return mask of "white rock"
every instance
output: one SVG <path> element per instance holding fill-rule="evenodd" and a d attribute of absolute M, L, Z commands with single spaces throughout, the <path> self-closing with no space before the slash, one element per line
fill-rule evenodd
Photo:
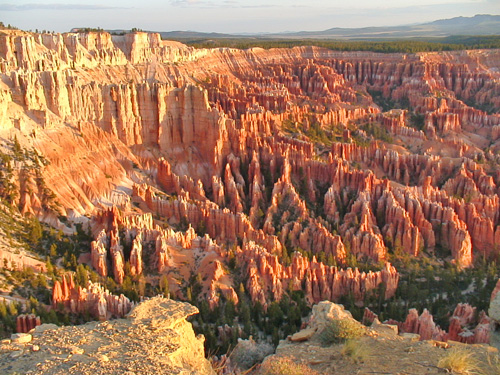
<path fill-rule="evenodd" d="M 71 349 L 71 354 L 82 354 L 84 353 L 84 349 L 80 348 L 76 346 L 72 346 Z"/>
<path fill-rule="evenodd" d="M 20 357 L 23 353 L 23 350 L 15 350 L 17 351 L 13 351 L 10 355 L 11 358 L 16 358 Z"/>
<path fill-rule="evenodd" d="M 311 328 L 307 328 L 300 331 L 294 334 L 290 337 L 290 341 L 295 342 L 300 342 L 309 340 L 315 333 L 316 329 Z"/>
<path fill-rule="evenodd" d="M 38 326 L 34 328 L 34 333 L 41 333 L 47 330 L 54 330 L 59 328 L 60 327 L 54 324 L 49 324 L 45 323 Z"/>
<path fill-rule="evenodd" d="M 489 317 L 496 321 L 496 322 L 500 323 L 500 292 L 498 292 L 498 289 L 500 289 L 500 278 L 497 283 L 497 285 L 492 293 L 494 298 L 491 299 L 489 308 L 488 313 Z"/>
<path fill-rule="evenodd" d="M 11 334 L 11 339 L 13 343 L 28 343 L 32 341 L 32 334 L 22 333 Z"/>
<path fill-rule="evenodd" d="M 332 320 L 349 320 L 361 324 L 353 318 L 351 313 L 347 310 L 345 310 L 343 305 L 334 303 L 329 301 L 323 301 L 313 306 L 312 311 L 312 315 L 308 324 L 308 328 L 312 328 L 317 330 L 318 332 L 322 331 L 324 327 L 330 324 Z"/>
<path fill-rule="evenodd" d="M 109 362 L 109 358 L 106 355 L 102 354 L 103 355 L 98 355 L 98 360 L 101 362 Z"/>

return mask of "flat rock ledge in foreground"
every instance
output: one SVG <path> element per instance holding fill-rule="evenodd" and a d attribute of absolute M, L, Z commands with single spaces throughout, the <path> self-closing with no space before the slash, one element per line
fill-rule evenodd
<path fill-rule="evenodd" d="M 15 343 L 10 340 L 3 340 L 0 349 L 0 373 L 5 374 L 17 373 L 30 374 L 181 374 L 213 374 L 213 370 L 204 356 L 203 337 L 196 337 L 190 322 L 185 321 L 187 317 L 198 312 L 197 308 L 187 303 L 183 303 L 159 297 L 155 297 L 137 305 L 125 319 L 101 322 L 93 322 L 78 326 L 58 327 L 45 324 L 36 328 L 32 333 L 33 339 L 28 343 Z"/>

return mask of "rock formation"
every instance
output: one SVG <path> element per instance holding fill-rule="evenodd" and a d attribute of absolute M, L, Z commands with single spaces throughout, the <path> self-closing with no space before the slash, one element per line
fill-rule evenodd
<path fill-rule="evenodd" d="M 393 296 L 397 287 L 399 275 L 393 266 L 387 263 L 382 271 L 365 273 L 358 270 L 349 268 L 345 270 L 318 262 L 314 256 L 311 261 L 296 252 L 293 256 L 289 266 L 283 266 L 280 262 L 277 255 L 272 255 L 263 248 L 252 242 L 246 242 L 237 255 L 240 263 L 246 265 L 248 277 L 247 288 L 253 301 L 259 301 L 262 305 L 267 306 L 267 294 L 271 294 L 273 300 L 280 300 L 284 292 L 288 290 L 305 290 L 306 299 L 312 304 L 326 299 L 336 301 L 342 296 L 352 293 L 356 301 L 362 302 L 366 292 L 376 288 L 383 282 L 386 288 L 385 297 L 389 298 Z"/>
<path fill-rule="evenodd" d="M 418 334 L 421 340 L 432 340 L 444 341 L 451 340 L 469 344 L 476 343 L 490 343 L 490 336 L 492 329 L 492 321 L 484 312 L 480 312 L 478 321 L 476 321 L 476 309 L 468 304 L 459 303 L 451 315 L 449 328 L 447 333 L 433 322 L 433 317 L 426 308 L 419 316 L 417 309 L 410 309 L 404 322 L 400 322 L 390 319 L 384 323 L 397 325 L 400 331 L 404 333 L 413 333 Z M 366 324 L 372 323 L 378 317 L 374 313 L 365 307 L 363 322 Z M 476 325 L 474 329 L 470 329 L 475 323 Z"/>
<path fill-rule="evenodd" d="M 89 281 L 87 287 L 75 286 L 71 273 L 62 277 L 62 283 L 55 280 L 52 293 L 52 304 L 54 309 L 62 308 L 74 313 L 83 313 L 87 312 L 97 319 L 104 320 L 114 317 L 122 318 L 133 308 L 133 303 L 126 297 L 122 293 L 120 296 L 114 295 L 97 283 Z"/>
<path fill-rule="evenodd" d="M 447 371 L 441 360 L 452 353 L 466 351 L 472 354 L 484 373 L 493 375 L 499 373 L 496 364 L 496 348 L 486 345 L 470 345 L 465 348 L 463 343 L 454 341 L 443 342 L 435 340 L 419 341 L 417 334 L 398 332 L 398 326 L 390 324 L 380 323 L 377 318 L 370 326 L 365 327 L 353 319 L 349 311 L 344 310 L 343 306 L 324 301 L 313 306 L 311 315 L 307 323 L 302 330 L 284 340 L 280 341 L 275 354 L 266 358 L 263 365 L 270 369 L 269 363 L 274 362 L 287 369 L 299 363 L 304 368 L 303 373 L 320 374 L 338 374 L 345 375 L 359 373 L 403 373 L 417 375 L 422 373 L 437 374 Z M 359 355 L 346 354 L 346 350 L 350 346 L 336 343 L 327 344 L 326 335 L 323 334 L 325 328 L 331 325 L 333 321 L 339 319 L 343 320 L 348 327 L 360 327 L 359 332 L 366 332 L 355 339 L 357 349 L 361 348 L 366 355 L 365 360 L 360 360 Z M 423 315 L 422 324 L 428 314 Z M 465 307 L 465 311 L 471 311 Z"/>
<path fill-rule="evenodd" d="M 41 320 L 39 316 L 35 316 L 34 314 L 22 314 L 16 317 L 16 332 L 21 333 L 26 333 L 30 331 L 41 324 Z"/>
<path fill-rule="evenodd" d="M 489 316 L 497 323 L 500 323 L 500 292 L 499 294 L 500 288 L 500 278 L 493 291 L 491 296 L 490 303 L 488 311 Z"/>
<path fill-rule="evenodd" d="M 144 374 L 158 372 L 165 374 L 194 373 L 211 375 L 215 373 L 204 356 L 203 336 L 196 336 L 191 325 L 186 318 L 199 312 L 194 306 L 159 297 L 155 297 L 144 301 L 134 307 L 126 318 L 103 322 L 91 322 L 81 326 L 58 327 L 54 325 L 41 325 L 34 330 L 33 339 L 30 343 L 19 346 L 2 343 L 2 353 L 11 352 L 16 354 L 19 350 L 30 354 L 19 356 L 3 355 L 0 361 L 0 373 L 14 372 L 30 374 L 67 374 L 68 372 L 110 374 L 124 373 L 131 371 Z M 63 361 L 58 357 L 47 353 L 67 356 L 67 360 Z"/>
<path fill-rule="evenodd" d="M 310 304 L 352 293 L 360 304 L 367 292 L 384 283 L 387 299 L 394 295 L 399 279 L 398 271 L 386 261 L 392 257 L 434 254 L 461 267 L 471 267 L 476 256 L 496 257 L 500 250 L 499 182 L 500 114 L 479 109 L 499 107 L 500 75 L 497 68 L 500 54 L 497 50 L 408 54 L 382 54 L 367 52 L 338 52 L 315 47 L 297 47 L 289 49 L 195 49 L 176 42 L 162 41 L 158 34 L 134 33 L 118 36 L 101 33 L 38 34 L 6 29 L 0 33 L 0 71 L 4 77 L 0 91 L 0 131 L 9 142 L 12 172 L 8 179 L 20 192 L 13 202 L 23 211 L 69 232 L 61 218 L 88 223 L 92 233 L 91 264 L 98 274 L 122 284 L 127 277 L 139 279 L 154 269 L 172 281 L 169 292 L 181 294 L 184 285 L 174 282 L 173 271 L 178 268 L 186 282 L 198 270 L 205 275 L 202 295 L 214 306 L 222 294 L 233 301 L 237 297 L 231 276 L 220 272 L 232 256 L 242 264 L 251 298 L 266 305 L 270 298 L 279 299 L 287 290 L 304 289 Z M 34 154 L 23 164 L 14 149 L 17 143 Z M 348 265 L 361 261 L 382 271 L 362 272 Z M 63 284 L 55 293 L 57 302 L 70 301 Z M 395 108 L 384 112 L 384 103 L 394 103 Z"/>

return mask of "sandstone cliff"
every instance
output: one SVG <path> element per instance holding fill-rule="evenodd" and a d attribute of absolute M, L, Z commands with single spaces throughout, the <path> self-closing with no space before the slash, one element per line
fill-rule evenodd
<path fill-rule="evenodd" d="M 500 91 L 498 66 L 499 50 L 410 54 L 381 54 L 366 52 L 336 52 L 315 47 L 283 49 L 194 49 L 178 43 L 162 41 L 158 35 L 142 33 L 114 36 L 104 33 L 38 34 L 4 30 L 0 35 L 0 131 L 13 145 L 16 138 L 24 148 L 37 150 L 47 161 L 34 173 L 13 161 L 11 181 L 20 189 L 15 201 L 24 213 L 31 213 L 70 232 L 58 218 L 87 221 L 92 230 L 91 264 L 101 276 L 110 276 L 121 284 L 130 265 L 130 277 L 138 277 L 152 269 L 171 276 L 178 267 L 184 280 L 200 269 L 206 277 L 203 292 L 214 305 L 221 295 L 236 298 L 231 278 L 221 272 L 223 263 L 236 256 L 248 276 L 246 283 L 253 300 L 265 303 L 291 289 L 304 289 L 310 303 L 353 293 L 359 303 L 367 292 L 385 283 L 387 299 L 393 295 L 400 280 L 396 269 L 386 261 L 395 256 L 435 255 L 463 267 L 471 267 L 476 256 L 496 257 L 500 249 L 499 183 L 500 115 L 479 109 L 485 106 L 498 108 Z M 354 262 L 385 265 L 381 271 L 364 273 L 348 265 Z M 46 204 L 51 191 L 58 204 Z M 384 102 L 399 108 L 384 112 Z M 182 289 L 178 282 L 171 291 L 180 295 Z"/>

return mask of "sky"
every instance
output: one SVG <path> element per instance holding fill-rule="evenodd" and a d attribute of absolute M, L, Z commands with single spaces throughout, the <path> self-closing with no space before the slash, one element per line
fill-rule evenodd
<path fill-rule="evenodd" d="M 75 27 L 100 27 L 104 29 L 125 29 L 138 28 L 149 31 L 174 31 L 178 30 L 229 33 L 257 33 L 295 31 L 317 31 L 337 27 L 352 28 L 374 26 L 393 26 L 427 22 L 441 19 L 479 14 L 500 14 L 500 0 L 144 0 L 140 1 L 124 0 L 0 0 L 0 19 L 5 25 L 10 24 L 24 30 L 46 30 L 60 32 L 66 32 Z"/>

